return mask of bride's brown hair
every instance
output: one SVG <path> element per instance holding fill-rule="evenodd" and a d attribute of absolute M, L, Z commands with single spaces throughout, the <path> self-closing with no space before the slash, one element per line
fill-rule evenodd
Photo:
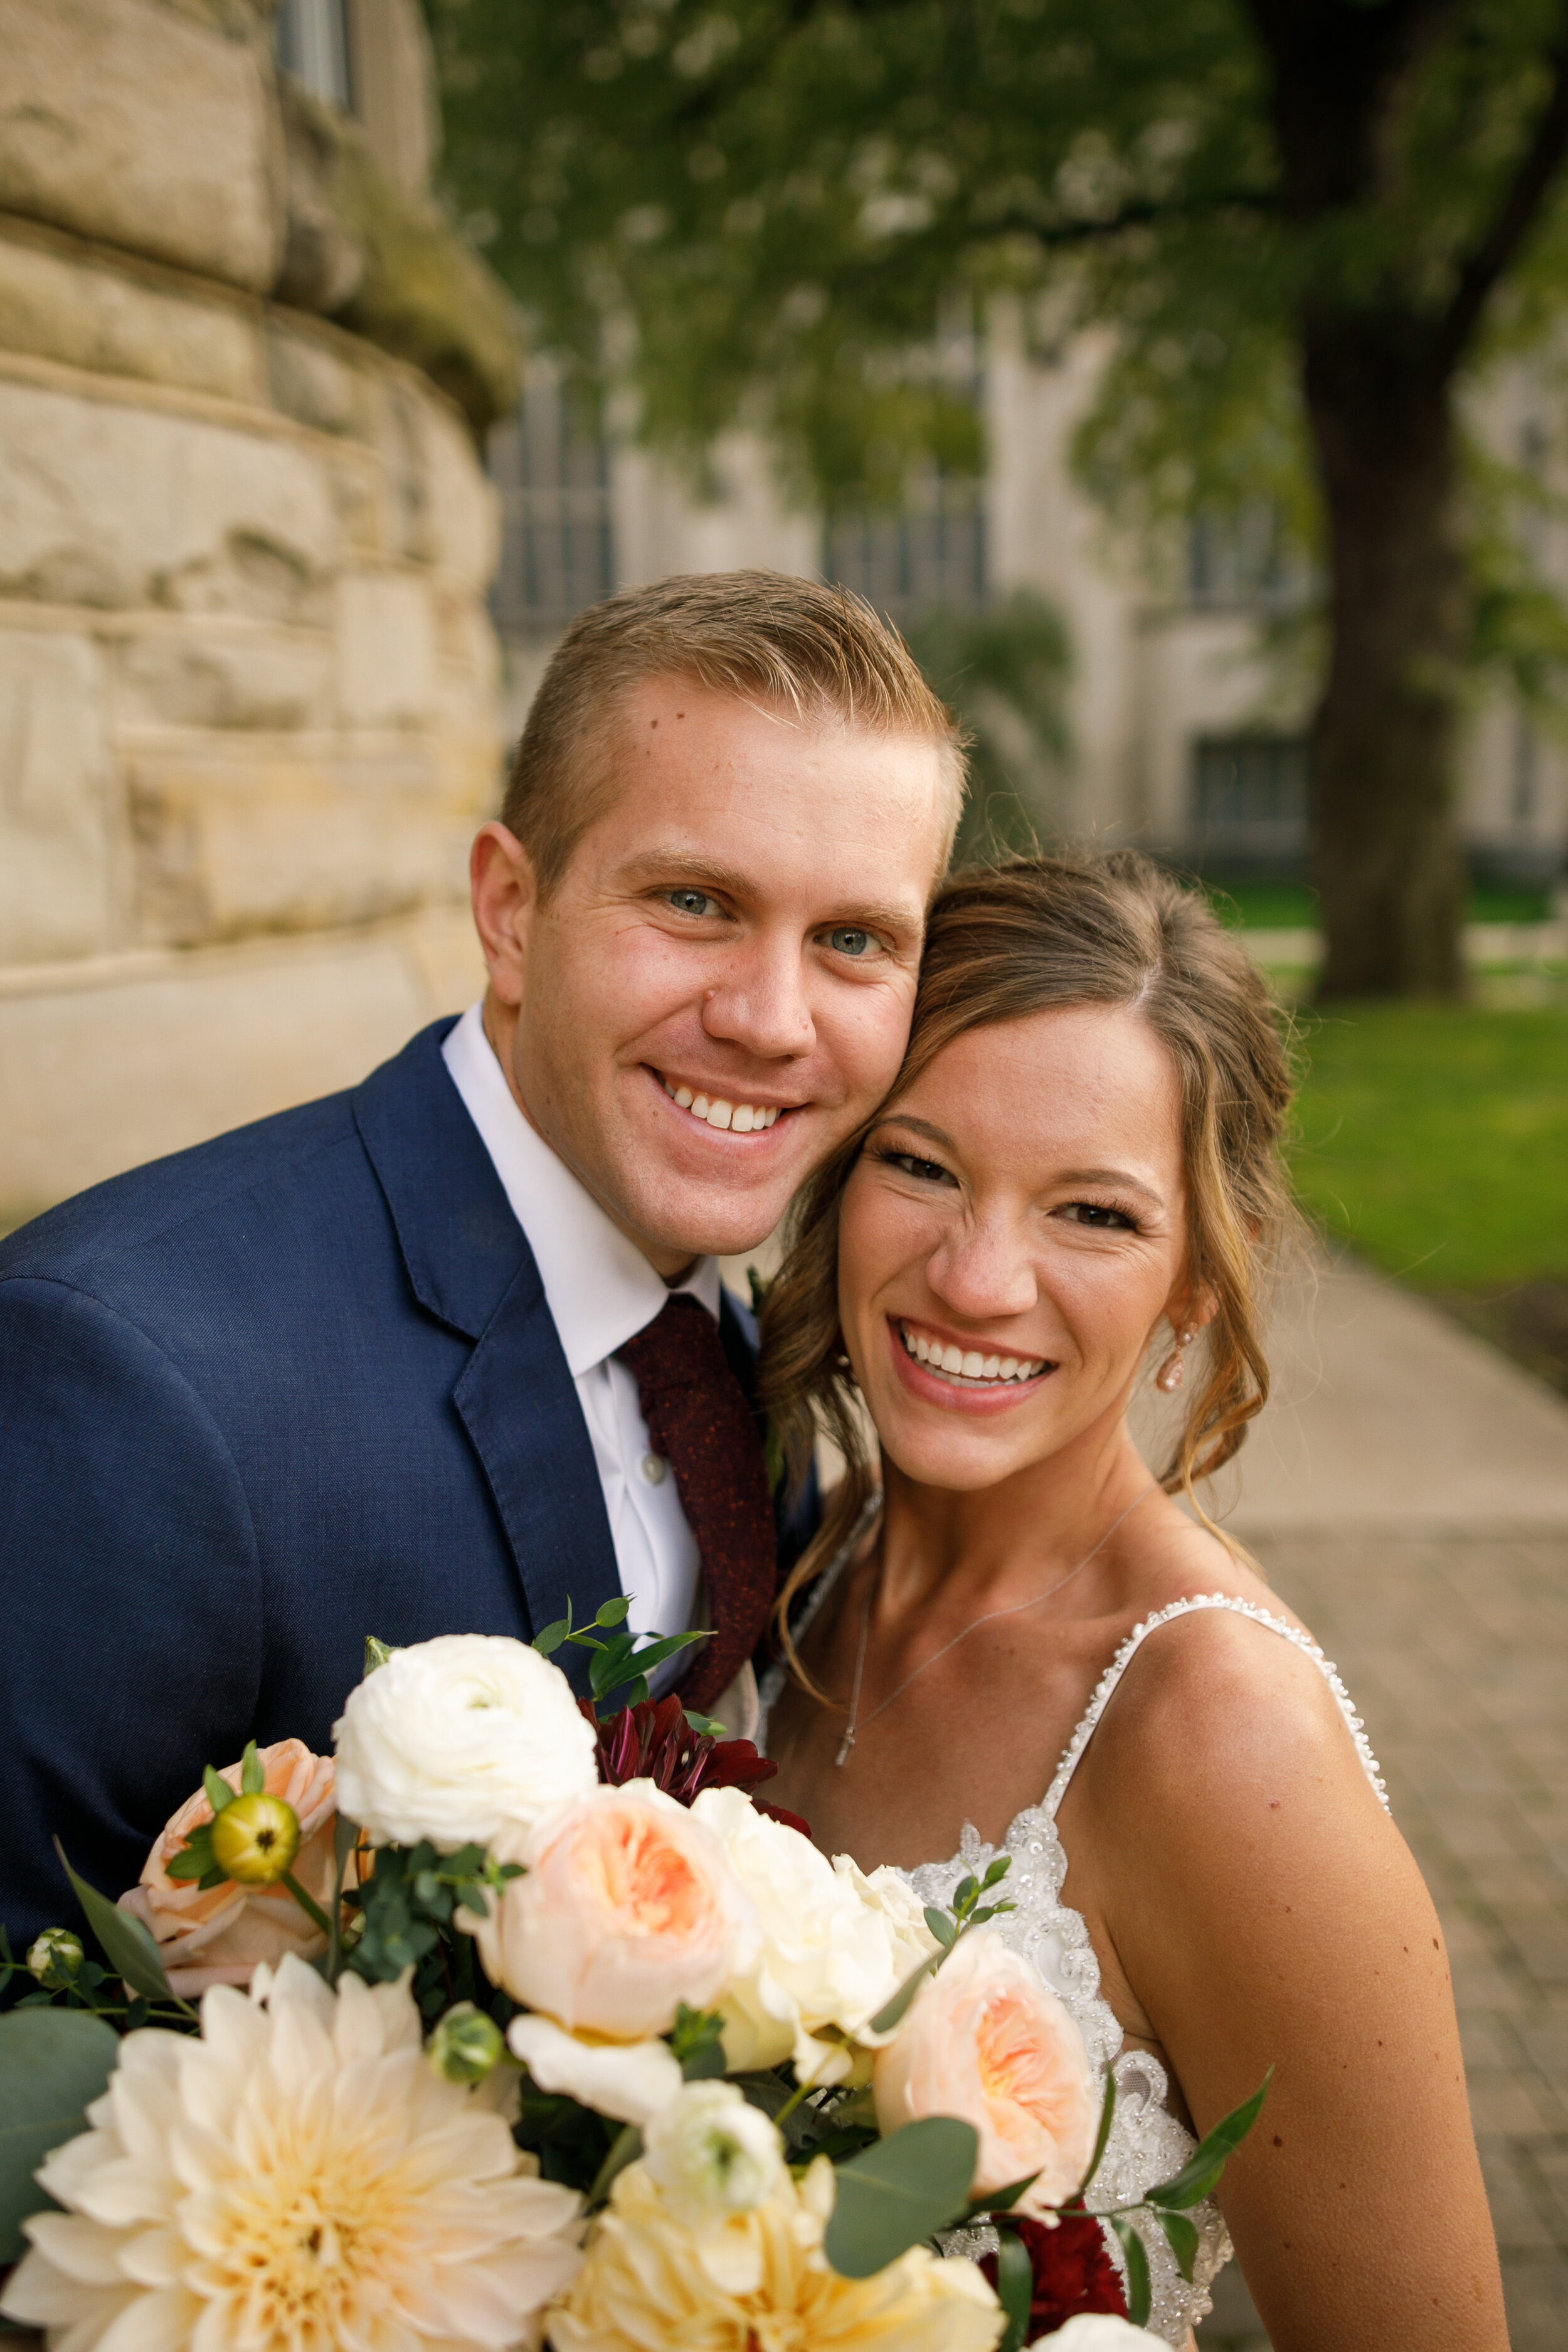
<path fill-rule="evenodd" d="M 909 1045 L 889 1100 L 898 1099 L 952 1042 L 973 1030 L 1073 1005 L 1121 1005 L 1139 1014 L 1165 1044 L 1178 1076 L 1187 1204 L 1189 1292 L 1214 1301 L 1201 1376 L 1161 1484 L 1197 1503 L 1193 1486 L 1233 1457 L 1270 1390 L 1259 1331 L 1259 1271 L 1272 1264 L 1296 1220 L 1278 1149 L 1291 1089 L 1279 1013 L 1247 950 L 1217 921 L 1206 899 L 1134 852 L 1087 859 L 1035 857 L 958 875 L 945 887 L 931 909 Z M 844 1143 L 804 1190 L 791 1213 L 784 1265 L 767 1291 L 761 1316 L 761 1396 L 793 1481 L 804 1478 L 820 1430 L 843 1455 L 846 1475 L 826 1502 L 822 1527 L 784 1584 L 774 1611 L 784 1652 L 797 1666 L 786 1623 L 793 1599 L 849 1538 L 877 1486 L 865 1421 L 842 1340 L 837 1303 L 837 1229 L 840 1199 L 874 1118 Z"/>

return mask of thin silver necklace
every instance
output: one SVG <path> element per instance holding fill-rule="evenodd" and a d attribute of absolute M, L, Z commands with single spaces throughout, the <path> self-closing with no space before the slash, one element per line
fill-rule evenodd
<path fill-rule="evenodd" d="M 1063 1590 L 1095 1559 L 1122 1524 L 1155 1489 L 1159 1481 L 1153 1481 L 1129 1505 L 1072 1570 L 1043 1592 L 1024 1602 L 990 1612 L 973 1620 L 917 1667 L 862 1720 L 858 1712 L 871 1615 L 880 1572 L 869 1579 L 862 1612 L 848 1718 L 834 1759 L 837 1769 L 845 1766 L 858 1736 L 900 1697 L 915 1680 L 983 1625 L 1034 1609 Z"/>

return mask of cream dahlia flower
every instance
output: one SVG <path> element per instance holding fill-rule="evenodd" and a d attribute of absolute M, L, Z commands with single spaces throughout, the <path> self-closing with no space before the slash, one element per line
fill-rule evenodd
<path fill-rule="evenodd" d="M 145 2029 L 126 2037 L 105 2095 L 88 2110 L 92 2128 L 53 2153 L 38 2178 L 66 2210 L 35 2215 L 25 2225 L 33 2248 L 9 2282 L 6 2315 L 44 2327 L 56 2352 L 498 2352 L 539 2346 L 542 2305 L 568 2284 L 579 2263 L 579 2199 L 538 2179 L 486 2097 L 443 2081 L 423 2059 L 419 2014 L 405 1985 L 369 1987 L 351 1975 L 332 1992 L 303 1961 L 288 1957 L 276 1973 L 258 1969 L 250 1995 L 220 1986 L 204 1997 L 200 2039 Z"/>
<path fill-rule="evenodd" d="M 991 2289 L 974 2263 L 914 2248 L 870 2279 L 849 2280 L 831 2270 L 821 2247 L 835 2193 L 833 2166 L 818 2158 L 797 2188 L 786 2170 L 754 2209 L 732 2214 L 719 2229 L 684 2227 L 643 2161 L 620 2173 L 572 2288 L 546 2316 L 553 2352 L 990 2352 L 1003 2330 L 1003 2315 Z"/>

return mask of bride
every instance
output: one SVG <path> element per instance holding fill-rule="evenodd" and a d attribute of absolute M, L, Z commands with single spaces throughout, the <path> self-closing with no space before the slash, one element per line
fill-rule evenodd
<path fill-rule="evenodd" d="M 1499 2271 L 1472 2137 L 1447 1962 L 1432 1903 L 1388 1811 L 1369 1746 L 1333 1669 L 1247 1556 L 1205 1520 L 1194 1486 L 1234 1454 L 1268 1392 L 1257 1292 L 1291 1217 L 1278 1154 L 1289 1087 L 1274 1016 L 1255 967 L 1198 898 L 1134 856 L 1027 861 L 954 881 L 934 908 L 910 1048 L 890 1102 L 807 1190 L 763 1318 L 763 1394 L 797 1465 L 823 1425 L 847 1462 L 819 1536 L 780 1597 L 786 1674 L 773 1670 L 767 1748 L 782 1768 L 769 1795 L 805 1815 L 824 1849 L 902 1868 L 930 1902 L 994 1847 L 1012 1854 L 1002 1930 L 1062 1996 L 1121 2092 L 1107 2167 L 1125 2195 L 1170 2174 L 1205 2130 L 1275 2072 L 1260 2122 L 1226 2172 L 1219 2213 L 1199 2210 L 1202 2247 L 1192 2286 L 1152 2231 L 1155 2332 L 1184 2345 L 1231 2238 L 1276 2352 L 1506 2351 Z M 1127 1425 L 1128 1406 L 1152 1348 L 1161 1389 L 1190 1400 L 1172 1466 L 1152 1477 Z M 863 1433 L 863 1407 L 880 1444 L 880 1493 Z"/>

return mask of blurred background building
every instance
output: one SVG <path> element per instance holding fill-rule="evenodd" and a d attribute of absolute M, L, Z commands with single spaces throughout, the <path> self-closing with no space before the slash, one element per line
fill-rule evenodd
<path fill-rule="evenodd" d="M 916 474 L 902 506 L 811 515 L 785 503 L 767 449 L 739 434 L 710 452 L 700 488 L 611 424 L 593 425 L 547 357 L 529 363 L 521 410 L 491 431 L 489 463 L 501 498 L 502 547 L 493 606 L 508 655 L 507 721 L 515 733 L 550 646 L 573 612 L 616 587 L 675 571 L 761 564 L 844 581 L 926 641 L 1020 596 L 1043 600 L 1063 624 L 1062 747 L 1055 752 L 994 707 L 979 714 L 1006 737 L 1005 771 L 1043 836 L 1142 845 L 1225 880 L 1301 875 L 1307 857 L 1305 730 L 1317 686 L 1307 635 L 1313 583 L 1285 554 L 1278 517 L 1264 504 L 1239 522 L 1202 520 L 1163 549 L 1120 541 L 1074 478 L 1069 447 L 1105 357 L 1101 339 L 1087 333 L 1056 347 L 1011 306 L 997 304 L 967 367 L 989 460 L 980 479 Z M 1503 881 L 1550 882 L 1568 857 L 1568 767 L 1560 746 L 1500 697 L 1473 709 L 1462 761 L 1463 832 L 1477 873 Z M 1504 462 L 1541 471 L 1552 382 L 1517 366 L 1492 384 L 1477 424 Z M 1568 583 L 1568 550 L 1542 547 L 1545 565 Z"/>

